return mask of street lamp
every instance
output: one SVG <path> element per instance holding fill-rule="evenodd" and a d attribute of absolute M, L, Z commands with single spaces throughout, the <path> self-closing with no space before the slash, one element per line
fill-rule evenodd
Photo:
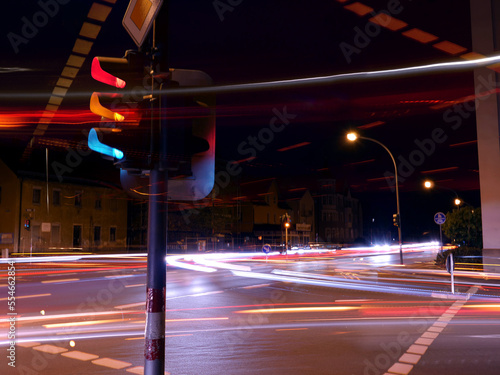
<path fill-rule="evenodd" d="M 400 253 L 400 263 L 403 264 L 402 240 L 401 221 L 400 209 L 399 194 L 398 174 L 397 167 L 394 157 L 390 151 L 385 145 L 378 141 L 374 139 L 360 136 L 354 132 L 347 133 L 347 139 L 352 142 L 356 141 L 358 139 L 368 140 L 377 144 L 384 148 L 390 156 L 394 166 L 395 174 L 395 188 L 396 194 L 397 212 L 396 216 L 397 220 L 395 224 L 397 224 L 398 229 L 398 233 Z"/>
<path fill-rule="evenodd" d="M 438 186 L 438 188 L 445 189 L 449 190 L 455 194 L 454 204 L 457 206 L 459 206 L 463 203 L 464 203 L 458 196 L 457 192 L 454 190 L 453 189 L 442 186 Z M 436 186 L 433 180 L 425 180 L 424 183 L 424 187 L 427 189 L 431 189 L 435 187 Z"/>
<path fill-rule="evenodd" d="M 288 221 L 284 223 L 285 229 L 285 250 L 287 253 L 288 247 L 288 230 L 290 226 L 290 224 Z"/>

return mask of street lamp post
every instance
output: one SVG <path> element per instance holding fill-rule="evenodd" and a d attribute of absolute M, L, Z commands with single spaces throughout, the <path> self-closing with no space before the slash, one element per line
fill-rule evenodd
<path fill-rule="evenodd" d="M 396 161 L 395 161 L 394 157 L 390 151 L 385 145 L 378 141 L 374 139 L 360 136 L 353 132 L 347 134 L 347 139 L 352 142 L 356 141 L 358 139 L 368 140 L 377 144 L 384 148 L 390 156 L 394 166 L 395 174 L 395 190 L 396 194 L 397 214 L 397 222 L 398 234 L 400 253 L 400 263 L 403 264 L 402 240 L 401 219 L 400 210 L 399 191 L 398 174 Z"/>
<path fill-rule="evenodd" d="M 290 223 L 289 222 L 285 222 L 284 227 L 285 225 L 285 249 L 286 253 L 288 249 L 288 228 L 290 227 Z"/>

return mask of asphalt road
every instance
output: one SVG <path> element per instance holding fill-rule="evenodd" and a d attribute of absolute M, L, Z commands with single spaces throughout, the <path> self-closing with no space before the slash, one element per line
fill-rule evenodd
<path fill-rule="evenodd" d="M 500 327 L 497 276 L 477 272 L 457 273 L 454 296 L 450 292 L 450 275 L 432 265 L 435 251 L 405 253 L 405 266 L 399 265 L 399 253 L 379 255 L 342 252 L 314 255 L 264 256 L 213 260 L 191 257 L 176 259 L 191 266 L 200 265 L 213 268 L 215 272 L 204 272 L 169 266 L 167 272 L 167 294 L 166 371 L 172 375 L 315 374 L 497 374 L 500 367 Z M 119 374 L 142 373 L 144 337 L 145 259 L 120 257 L 32 263 L 15 263 L 16 278 L 15 311 L 8 311 L 7 263 L 1 264 L 0 297 L 2 332 L 10 332 L 9 317 L 15 316 L 15 368 L 10 366 L 11 359 L 5 358 L 10 341 L 2 334 L 0 341 L 3 357 L 0 363 L 2 374 Z"/>

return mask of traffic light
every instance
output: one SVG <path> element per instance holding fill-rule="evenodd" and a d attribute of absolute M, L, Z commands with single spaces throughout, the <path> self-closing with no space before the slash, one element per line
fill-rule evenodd
<path fill-rule="evenodd" d="M 399 227 L 399 215 L 397 214 L 393 214 L 393 224 L 394 226 Z"/>
<path fill-rule="evenodd" d="M 169 180 L 167 196 L 169 200 L 197 200 L 205 198 L 213 189 L 215 170 L 215 96 L 211 94 L 174 94 L 177 88 L 208 86 L 212 84 L 212 80 L 206 73 L 196 70 L 170 69 L 169 72 L 150 75 L 142 54 L 128 50 L 124 58 L 95 57 L 92 62 L 92 78 L 114 88 L 114 92 L 93 92 L 90 101 L 90 110 L 101 117 L 100 126 L 90 130 L 88 140 L 89 148 L 112 160 L 121 170 L 120 175 L 123 188 L 134 197 L 147 198 L 149 186 L 148 176 L 153 164 L 160 159 L 164 159 Z M 166 155 L 160 155 L 157 145 L 159 139 L 164 139 L 160 134 L 167 134 L 165 147 L 158 148 L 166 151 Z M 150 87 L 153 79 L 155 84 L 154 91 Z M 168 95 L 164 94 L 165 89 L 169 91 Z"/>
<path fill-rule="evenodd" d="M 126 162 L 125 153 L 116 147 L 108 146 L 108 143 L 123 143 L 122 139 L 117 141 L 108 135 L 118 135 L 122 126 L 138 126 L 142 117 L 147 100 L 145 84 L 149 76 L 146 71 L 143 55 L 136 51 L 127 51 L 124 58 L 100 57 L 94 57 L 91 67 L 91 75 L 96 80 L 114 88 L 118 92 L 94 92 L 90 99 L 90 111 L 102 117 L 99 127 L 90 129 L 88 140 L 88 147 L 93 150 L 118 163 Z M 105 142 L 101 141 L 106 138 Z"/>
<path fill-rule="evenodd" d="M 30 219 L 26 219 L 24 225 L 24 226 L 26 230 L 30 230 Z"/>
<path fill-rule="evenodd" d="M 193 201 L 205 198 L 212 190 L 214 185 L 215 165 L 215 94 L 190 94 L 174 95 L 162 95 L 160 117 L 166 119 L 167 142 L 168 190 L 166 194 L 168 200 L 185 201 Z M 168 86 L 169 91 L 173 92 L 178 88 L 199 87 L 212 85 L 212 80 L 206 73 L 196 70 L 170 69 L 169 73 Z M 146 171 L 129 169 L 121 171 L 121 186 L 133 196 L 139 198 L 147 197 L 149 182 Z"/>

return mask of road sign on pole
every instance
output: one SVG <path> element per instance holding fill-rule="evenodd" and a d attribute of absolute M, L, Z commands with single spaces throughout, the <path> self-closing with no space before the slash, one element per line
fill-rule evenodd
<path fill-rule="evenodd" d="M 443 250 L 442 231 L 442 224 L 444 224 L 446 220 L 446 216 L 444 213 L 440 212 L 439 212 L 434 215 L 434 219 L 435 223 L 439 225 L 440 231 L 440 237 L 441 253 Z"/>
<path fill-rule="evenodd" d="M 265 244 L 264 246 L 263 244 L 262 251 L 267 254 L 270 252 L 271 252 L 271 245 L 269 244 Z"/>
<path fill-rule="evenodd" d="M 436 224 L 441 225 L 445 223 L 446 219 L 446 215 L 442 212 L 439 212 L 434 215 L 434 220 Z"/>
<path fill-rule="evenodd" d="M 123 25 L 138 47 L 141 47 L 152 26 L 158 12 L 162 6 L 163 0 L 131 0 L 128 7 L 122 22 Z"/>

